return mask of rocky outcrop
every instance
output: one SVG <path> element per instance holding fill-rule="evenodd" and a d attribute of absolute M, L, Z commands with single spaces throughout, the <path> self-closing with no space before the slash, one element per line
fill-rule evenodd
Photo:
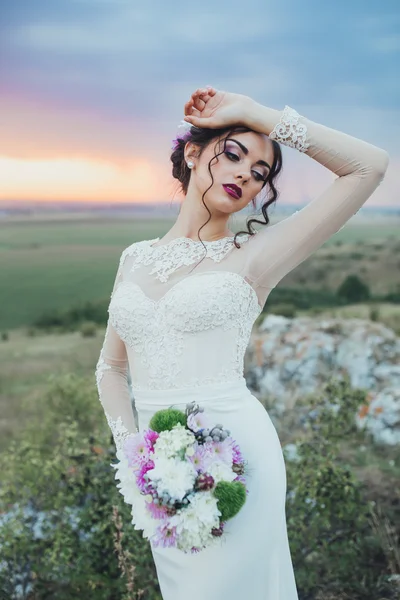
<path fill-rule="evenodd" d="M 316 391 L 332 376 L 341 377 L 347 373 L 353 387 L 365 389 L 367 393 L 366 403 L 356 416 L 357 426 L 368 429 L 377 443 L 394 444 L 400 443 L 400 340 L 393 331 L 379 323 L 360 319 L 331 319 L 312 317 L 305 317 L 290 319 L 269 314 L 258 327 L 254 327 L 245 362 L 245 375 L 249 386 L 259 398 L 267 398 L 276 415 L 294 406 L 297 398 Z"/>

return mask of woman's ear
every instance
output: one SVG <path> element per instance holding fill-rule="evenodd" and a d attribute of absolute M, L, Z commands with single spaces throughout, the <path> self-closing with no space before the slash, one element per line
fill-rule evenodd
<path fill-rule="evenodd" d="M 195 162 L 195 159 L 198 158 L 198 146 L 191 142 L 189 142 L 185 145 L 184 154 L 184 158 L 186 162 L 189 161 Z"/>

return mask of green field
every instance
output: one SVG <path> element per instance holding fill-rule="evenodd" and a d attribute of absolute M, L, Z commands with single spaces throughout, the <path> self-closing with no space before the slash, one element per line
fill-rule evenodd
<path fill-rule="evenodd" d="M 118 218 L 103 218 L 87 215 L 81 218 L 63 214 L 47 217 L 3 219 L 0 223 L 0 330 L 11 329 L 31 324 L 35 318 L 52 309 L 67 309 L 77 302 L 106 299 L 110 294 L 121 251 L 133 242 L 164 235 L 172 225 L 172 220 L 139 219 L 130 217 Z M 317 253 L 283 279 L 282 285 L 314 287 L 322 285 L 334 289 L 346 273 L 353 270 L 364 275 L 366 280 L 375 291 L 389 291 L 400 282 L 399 268 L 400 230 L 399 223 L 392 219 L 368 221 L 364 219 L 362 224 L 350 224 L 337 233 Z M 243 222 L 233 229 L 243 228 Z"/>

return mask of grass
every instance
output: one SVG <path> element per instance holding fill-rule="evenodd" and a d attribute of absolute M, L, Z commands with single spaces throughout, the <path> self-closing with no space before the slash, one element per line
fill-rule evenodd
<path fill-rule="evenodd" d="M 38 335 L 34 337 L 27 337 L 23 328 L 12 332 L 8 341 L 0 341 L 0 451 L 7 447 L 16 430 L 22 429 L 31 415 L 35 413 L 40 405 L 40 397 L 48 385 L 49 378 L 54 374 L 73 372 L 81 375 L 93 377 L 93 385 L 95 385 L 94 371 L 104 337 L 104 331 L 99 329 L 95 338 L 83 338 L 78 331 L 61 335 Z"/>
<path fill-rule="evenodd" d="M 163 236 L 172 225 L 172 221 L 151 219 L 123 218 L 101 218 L 88 215 L 81 219 L 63 214 L 50 218 L 4 219 L 0 224 L 0 331 L 30 324 L 38 317 L 49 310 L 70 308 L 73 303 L 109 298 L 121 251 L 135 241 Z M 399 272 L 399 261 L 400 229 L 391 219 L 384 222 L 348 225 L 331 238 L 320 250 L 286 276 L 280 285 L 287 287 L 298 287 L 319 288 L 322 282 L 326 289 L 336 290 L 346 275 L 354 271 L 361 274 L 375 294 L 390 291 L 396 285 L 400 284 L 400 276 L 396 281 L 394 274 Z M 235 231 L 243 227 L 244 221 L 238 222 Z"/>

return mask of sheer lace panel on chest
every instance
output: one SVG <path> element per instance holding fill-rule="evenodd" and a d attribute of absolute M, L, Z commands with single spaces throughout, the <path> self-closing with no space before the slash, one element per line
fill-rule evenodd
<path fill-rule="evenodd" d="M 212 241 L 204 241 L 204 246 L 200 241 L 184 237 L 179 237 L 159 246 L 154 245 L 161 239 L 156 238 L 135 243 L 130 246 L 122 253 L 121 260 L 122 265 L 125 261 L 127 256 L 134 257 L 130 268 L 130 272 L 149 267 L 148 274 L 153 275 L 162 283 L 167 282 L 172 274 L 180 268 L 190 266 L 204 259 L 209 259 L 218 264 L 235 247 L 234 242 L 234 237 L 231 236 Z M 246 242 L 250 234 L 244 234 L 238 237 L 240 243 Z"/>
<path fill-rule="evenodd" d="M 159 246 L 154 245 L 161 239 L 159 238 L 137 242 L 126 248 L 122 254 L 120 261 L 124 282 L 132 282 L 139 286 L 143 292 L 150 299 L 158 301 L 180 281 L 192 275 L 210 271 L 225 270 L 240 273 L 245 259 L 245 253 L 241 251 L 242 247 L 246 246 L 251 234 L 242 234 L 236 238 L 241 247 L 236 249 L 233 236 L 213 241 L 205 241 L 204 245 L 199 241 L 184 237 L 176 238 Z"/>

